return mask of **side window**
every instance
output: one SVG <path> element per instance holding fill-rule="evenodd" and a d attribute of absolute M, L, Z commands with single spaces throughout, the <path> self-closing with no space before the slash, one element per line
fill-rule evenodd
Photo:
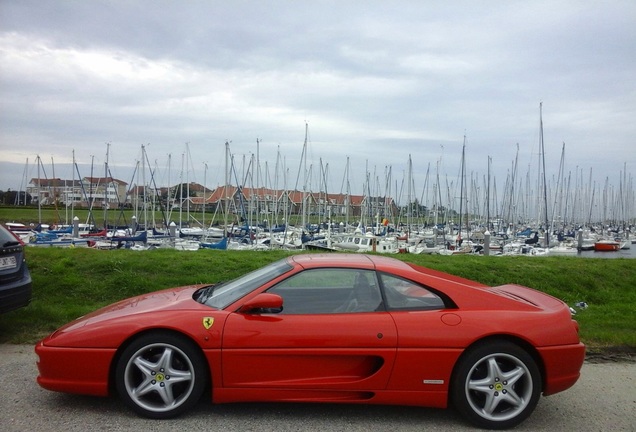
<path fill-rule="evenodd" d="M 439 296 L 422 286 L 411 281 L 387 274 L 381 274 L 380 276 L 384 290 L 385 296 L 387 303 L 387 309 L 392 310 L 421 310 L 440 309 L 445 308 L 444 301 Z"/>
<path fill-rule="evenodd" d="M 369 312 L 380 310 L 383 306 L 380 292 L 374 271 L 337 268 L 325 268 L 308 270 L 298 273 L 282 281 L 267 291 L 279 295 L 283 298 L 283 309 L 281 314 L 323 314 Z"/>

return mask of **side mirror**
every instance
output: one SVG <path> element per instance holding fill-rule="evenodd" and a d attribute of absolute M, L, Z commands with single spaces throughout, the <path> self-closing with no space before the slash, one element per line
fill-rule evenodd
<path fill-rule="evenodd" d="M 266 293 L 262 293 L 257 295 L 257 296 L 246 302 L 239 308 L 238 312 L 243 313 L 273 313 L 280 312 L 283 307 L 283 298 L 276 294 Z"/>

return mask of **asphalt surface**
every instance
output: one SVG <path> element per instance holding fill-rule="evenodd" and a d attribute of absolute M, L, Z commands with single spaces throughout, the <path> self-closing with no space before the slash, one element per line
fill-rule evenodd
<path fill-rule="evenodd" d="M 242 404 L 213 405 L 207 400 L 202 401 L 195 410 L 177 419 L 157 421 L 140 418 L 127 409 L 116 397 L 102 398 L 62 394 L 40 389 L 35 380 L 37 375 L 36 358 L 31 345 L 0 345 L 0 431 L 10 432 L 15 431 L 173 431 L 179 429 L 186 431 L 354 431 L 467 431 L 475 429 L 465 422 L 452 410 L 425 409 L 410 407 L 319 404 Z M 583 365 L 581 380 L 566 392 L 542 398 L 533 414 L 514 431 L 636 431 L 636 362 L 589 363 Z"/>

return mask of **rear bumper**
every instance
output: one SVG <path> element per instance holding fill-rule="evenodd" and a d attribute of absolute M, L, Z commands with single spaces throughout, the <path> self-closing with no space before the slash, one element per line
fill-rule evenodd
<path fill-rule="evenodd" d="M 585 345 L 581 343 L 576 344 L 548 347 L 543 347 L 538 349 L 543 361 L 545 368 L 544 387 L 543 394 L 546 396 L 563 391 L 573 386 L 579 378 L 582 365 L 585 359 Z"/>
<path fill-rule="evenodd" d="M 29 273 L 27 273 L 25 277 L 20 280 L 0 288 L 0 313 L 8 312 L 26 306 L 30 303 L 32 296 L 32 281 Z"/>

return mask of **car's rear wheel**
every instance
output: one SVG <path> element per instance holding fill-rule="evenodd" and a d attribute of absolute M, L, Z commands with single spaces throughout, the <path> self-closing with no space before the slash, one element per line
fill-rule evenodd
<path fill-rule="evenodd" d="M 456 408 L 467 420 L 480 427 L 495 429 L 504 429 L 516 426 L 528 417 L 535 408 L 541 393 L 541 375 L 535 361 L 525 350 L 511 343 L 502 341 L 482 345 L 468 351 L 460 360 L 456 368 L 451 386 L 451 397 Z"/>
<path fill-rule="evenodd" d="M 117 364 L 115 373 L 116 387 L 122 400 L 139 414 L 151 418 L 167 418 L 177 416 L 192 407 L 200 398 L 206 386 L 208 378 L 207 364 L 199 348 L 192 342 L 175 334 L 163 332 L 155 332 L 141 336 L 124 349 Z"/>

